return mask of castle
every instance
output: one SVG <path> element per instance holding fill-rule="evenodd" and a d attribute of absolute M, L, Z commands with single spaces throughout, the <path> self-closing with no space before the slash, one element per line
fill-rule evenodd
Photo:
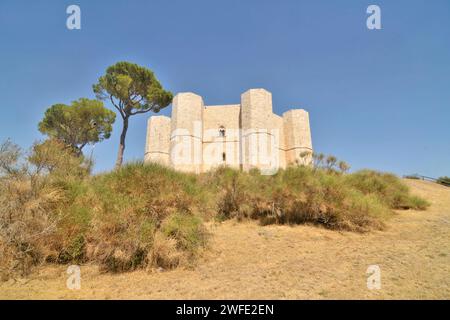
<path fill-rule="evenodd" d="M 263 174 L 273 174 L 280 168 L 296 163 L 311 164 L 312 145 L 308 112 L 302 109 L 295 109 L 287 111 L 281 117 L 272 112 L 272 94 L 264 89 L 250 89 L 241 95 L 240 104 L 212 106 L 205 106 L 202 97 L 190 92 L 177 94 L 173 99 L 171 118 L 164 116 L 153 116 L 148 119 L 147 137 L 145 153 L 145 162 L 157 162 L 181 171 L 198 173 L 207 171 L 215 167 L 224 165 L 247 171 L 253 168 L 259 168 Z"/>

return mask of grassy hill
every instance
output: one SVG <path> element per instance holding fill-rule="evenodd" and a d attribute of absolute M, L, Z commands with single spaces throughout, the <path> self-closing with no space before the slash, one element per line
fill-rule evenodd
<path fill-rule="evenodd" d="M 210 234 L 205 226 L 206 222 L 230 220 L 245 221 L 254 220 L 263 225 L 276 224 L 280 225 L 309 224 L 323 227 L 328 229 L 361 232 L 383 229 L 388 219 L 394 215 L 394 209 L 425 209 L 428 205 L 427 201 L 410 194 L 409 189 L 402 181 L 393 175 L 366 170 L 350 174 L 343 174 L 332 170 L 316 169 L 301 166 L 279 171 L 275 176 L 263 176 L 257 171 L 246 173 L 226 168 L 199 175 L 181 173 L 155 164 L 132 163 L 125 166 L 120 170 L 93 176 L 80 174 L 80 170 L 62 170 L 42 175 L 14 175 L 0 179 L 1 231 L 0 235 L 1 271 L 4 280 L 15 274 L 25 275 L 35 266 L 45 263 L 68 264 L 96 263 L 105 271 L 116 272 L 127 271 L 143 268 L 170 268 L 195 265 L 200 253 L 209 243 Z"/>
<path fill-rule="evenodd" d="M 193 267 L 151 272 L 140 270 L 118 274 L 104 273 L 94 264 L 84 264 L 81 268 L 81 290 L 68 290 L 65 284 L 67 280 L 66 265 L 46 265 L 37 268 L 27 277 L 0 283 L 0 298 L 7 299 L 214 299 L 446 299 L 450 294 L 450 253 L 448 249 L 450 244 L 450 189 L 435 183 L 413 180 L 403 180 L 412 192 L 428 200 L 432 204 L 426 211 L 408 210 L 394 210 L 383 231 L 357 232 L 341 232 L 311 225 L 301 225 L 293 227 L 286 225 L 275 225 L 261 226 L 257 221 L 232 219 L 222 222 L 213 220 L 203 223 L 209 235 L 207 247 L 198 258 Z M 377 264 L 381 270 L 381 290 L 367 290 L 367 266 Z"/>

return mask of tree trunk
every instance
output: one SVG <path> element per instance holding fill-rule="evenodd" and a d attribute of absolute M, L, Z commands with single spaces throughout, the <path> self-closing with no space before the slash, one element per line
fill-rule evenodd
<path fill-rule="evenodd" d="M 115 167 L 116 169 L 120 169 L 122 165 L 123 161 L 123 156 L 125 148 L 125 141 L 126 135 L 128 128 L 128 123 L 129 119 L 130 118 L 127 117 L 123 118 L 123 125 L 122 132 L 120 137 L 120 141 L 118 153 Z"/>

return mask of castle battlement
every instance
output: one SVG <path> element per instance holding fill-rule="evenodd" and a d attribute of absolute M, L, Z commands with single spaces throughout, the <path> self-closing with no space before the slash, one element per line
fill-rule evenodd
<path fill-rule="evenodd" d="M 302 158 L 301 154 L 306 151 L 312 153 L 312 145 L 308 112 L 302 109 L 293 109 L 286 112 L 281 116 L 274 114 L 272 110 L 272 94 L 264 89 L 250 89 L 241 95 L 241 104 L 205 106 L 202 97 L 190 92 L 177 94 L 173 100 L 171 117 L 161 116 L 151 116 L 148 121 L 145 162 L 156 162 L 172 167 L 177 170 L 198 173 L 207 171 L 215 167 L 225 165 L 239 169 L 248 170 L 252 168 L 257 168 L 269 174 L 288 165 L 306 161 L 308 165 L 311 158 Z"/>

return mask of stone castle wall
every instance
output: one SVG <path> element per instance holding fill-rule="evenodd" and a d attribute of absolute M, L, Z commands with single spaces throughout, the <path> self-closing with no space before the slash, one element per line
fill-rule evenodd
<path fill-rule="evenodd" d="M 203 171 L 206 171 L 212 168 L 216 165 L 222 163 L 235 168 L 239 168 L 240 160 L 240 136 L 239 132 L 240 126 L 240 105 L 229 105 L 225 106 L 207 106 L 204 111 L 203 126 Z M 219 131 L 222 127 L 225 131 L 225 135 L 221 136 Z"/>
<path fill-rule="evenodd" d="M 147 127 L 147 131 L 145 157 L 145 162 L 156 162 L 165 165 L 170 165 L 170 157 L 169 153 L 170 147 L 171 121 L 170 117 L 162 116 L 153 116 L 148 119 Z"/>
<path fill-rule="evenodd" d="M 241 103 L 233 105 L 205 106 L 202 97 L 192 93 L 180 93 L 175 96 L 172 105 L 172 113 L 171 118 L 163 116 L 152 116 L 148 122 L 145 156 L 145 162 L 157 162 L 181 171 L 200 173 L 222 165 L 249 170 L 254 167 L 269 173 L 295 163 L 305 162 L 305 158 L 300 156 L 303 151 L 312 152 L 312 146 L 308 112 L 302 109 L 290 110 L 284 113 L 282 117 L 273 113 L 272 108 L 272 94 L 264 89 L 251 89 L 241 95 Z M 305 164 L 310 164 L 310 157 Z"/>

